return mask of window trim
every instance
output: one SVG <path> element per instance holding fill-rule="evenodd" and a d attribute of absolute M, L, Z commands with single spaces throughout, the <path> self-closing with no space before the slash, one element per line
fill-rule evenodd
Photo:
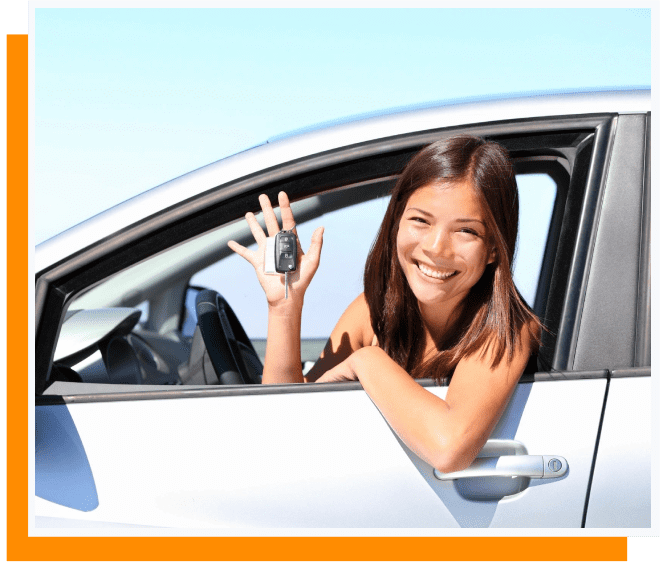
<path fill-rule="evenodd" d="M 638 303 L 636 309 L 636 324 L 634 348 L 634 366 L 651 366 L 651 113 L 647 113 L 645 138 L 643 184 L 642 207 L 642 217 L 640 254 Z"/>
<path fill-rule="evenodd" d="M 41 395 L 36 397 L 36 405 L 55 405 L 148 400 L 195 398 L 251 396 L 302 393 L 353 391 L 364 390 L 359 382 L 322 383 L 321 384 L 311 383 L 257 385 L 231 386 L 203 386 L 196 388 L 185 386 L 168 386 L 174 389 L 96 393 L 73 395 Z M 609 370 L 591 370 L 587 371 L 541 372 L 524 375 L 519 379 L 519 384 L 525 384 L 546 382 L 606 379 L 610 377 Z M 415 381 L 424 387 L 431 388 L 438 387 L 433 379 L 415 379 Z M 630 375 L 648 375 L 646 371 L 651 369 L 630 371 Z"/>

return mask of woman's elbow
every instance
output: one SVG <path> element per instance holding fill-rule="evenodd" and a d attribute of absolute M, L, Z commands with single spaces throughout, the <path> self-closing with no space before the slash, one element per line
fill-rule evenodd
<path fill-rule="evenodd" d="M 479 451 L 474 451 L 464 448 L 460 445 L 448 445 L 438 451 L 435 455 L 431 463 L 434 468 L 440 472 L 444 473 L 457 472 L 468 468 L 472 463 Z"/>
<path fill-rule="evenodd" d="M 444 456 L 434 461 L 433 467 L 438 471 L 445 474 L 453 472 L 457 472 L 465 469 L 470 466 L 472 460 L 461 460 L 453 456 L 449 457 Z"/>

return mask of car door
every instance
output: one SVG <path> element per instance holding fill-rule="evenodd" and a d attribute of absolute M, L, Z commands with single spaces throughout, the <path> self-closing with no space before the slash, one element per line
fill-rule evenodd
<path fill-rule="evenodd" d="M 483 452 L 465 473 L 445 477 L 414 455 L 395 435 L 359 384 L 298 385 L 146 389 L 140 386 L 105 392 L 76 390 L 70 395 L 43 395 L 44 389 L 64 307 L 78 291 L 122 268 L 251 209 L 258 192 L 274 195 L 283 188 L 293 199 L 350 187 L 357 191 L 397 174 L 412 154 L 423 145 L 460 129 L 426 131 L 371 142 L 308 161 L 263 173 L 200 198 L 195 220 L 189 210 L 178 219 L 152 220 L 125 238 L 127 246 L 87 253 L 39 276 L 36 295 L 43 317 L 37 329 L 37 387 L 36 504 L 37 524 L 43 527 L 117 525 L 164 527 L 584 527 L 611 369 L 624 366 L 603 321 L 591 321 L 602 261 L 601 207 L 613 172 L 622 172 L 624 157 L 615 152 L 627 122 L 631 141 L 647 119 L 635 125 L 614 113 L 481 124 L 461 129 L 499 140 L 510 150 L 520 173 L 546 173 L 558 184 L 533 305 L 546 327 L 537 372 L 523 376 Z M 444 398 L 447 387 L 419 380 L 431 392 Z M 641 238 L 638 234 L 635 253 L 640 258 Z"/>

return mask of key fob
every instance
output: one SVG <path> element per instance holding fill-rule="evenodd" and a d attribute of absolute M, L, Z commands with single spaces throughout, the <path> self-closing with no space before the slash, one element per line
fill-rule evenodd
<path fill-rule="evenodd" d="M 278 233 L 275 237 L 275 244 L 274 248 L 275 260 L 275 270 L 279 273 L 285 273 L 297 270 L 297 241 L 296 236 L 292 231 L 284 230 Z"/>

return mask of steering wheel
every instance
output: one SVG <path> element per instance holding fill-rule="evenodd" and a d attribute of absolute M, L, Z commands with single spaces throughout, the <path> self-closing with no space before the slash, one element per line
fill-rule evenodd
<path fill-rule="evenodd" d="M 242 326 L 229 304 L 218 292 L 208 289 L 199 292 L 196 297 L 196 310 L 199 328 L 212 365 L 222 384 L 256 384 L 260 382 L 263 367 L 260 359 Z"/>

